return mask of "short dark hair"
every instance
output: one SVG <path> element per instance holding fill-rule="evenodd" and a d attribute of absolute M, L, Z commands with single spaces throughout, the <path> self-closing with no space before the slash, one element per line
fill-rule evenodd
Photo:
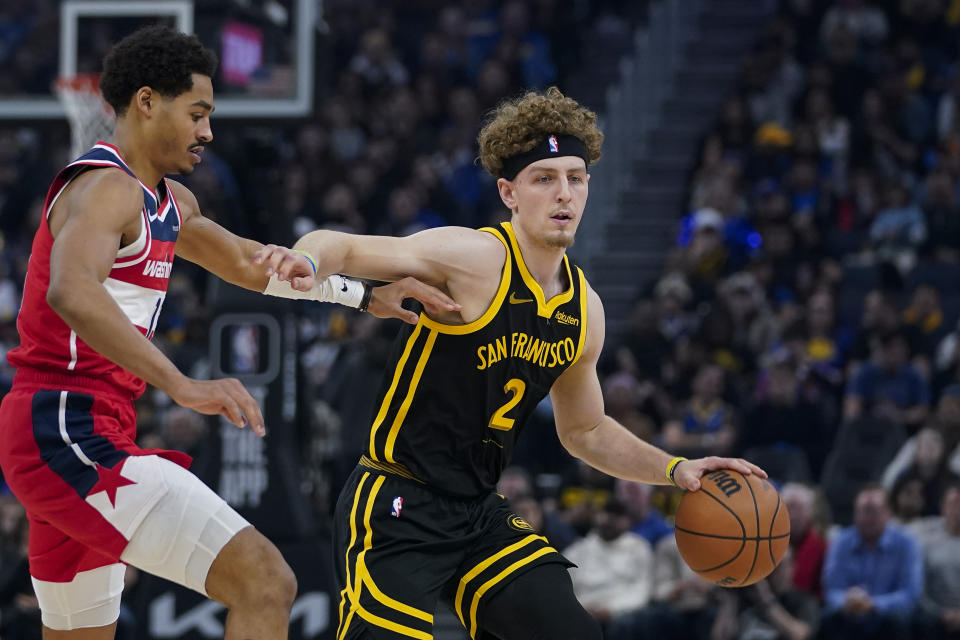
<path fill-rule="evenodd" d="M 877 491 L 882 493 L 886 503 L 889 498 L 889 494 L 885 487 L 880 483 L 875 481 L 871 481 L 863 484 L 859 487 L 855 495 L 855 503 L 863 493 Z"/>
<path fill-rule="evenodd" d="M 948 492 L 954 490 L 960 491 L 960 477 L 951 472 L 946 472 L 941 482 L 941 491 L 940 496 L 941 502 Z"/>
<path fill-rule="evenodd" d="M 899 493 L 905 486 L 911 482 L 916 481 L 923 483 L 923 477 L 917 469 L 912 467 L 908 467 L 897 476 L 887 496 L 888 504 L 893 511 L 896 511 L 896 501 Z"/>
<path fill-rule="evenodd" d="M 113 108 L 117 115 L 123 115 L 133 95 L 143 86 L 148 86 L 166 97 L 175 97 L 191 89 L 193 85 L 192 73 L 213 77 L 219 61 L 213 51 L 203 46 L 196 36 L 182 33 L 165 25 L 154 25 L 145 27 L 122 39 L 105 58 L 99 85 L 104 98 Z"/>
<path fill-rule="evenodd" d="M 880 346 L 885 347 L 894 345 L 898 342 L 905 346 L 909 349 L 910 345 L 908 337 L 905 330 L 901 327 L 897 327 L 883 332 L 878 335 L 877 339 Z"/>

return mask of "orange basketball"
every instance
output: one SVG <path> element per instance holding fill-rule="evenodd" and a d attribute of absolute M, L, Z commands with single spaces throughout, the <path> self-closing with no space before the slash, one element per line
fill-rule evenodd
<path fill-rule="evenodd" d="M 705 579 L 724 587 L 737 587 L 750 585 L 768 576 L 782 559 L 788 547 L 790 531 L 789 515 L 776 490 L 768 481 L 731 470 L 719 470 L 708 473 L 702 478 L 700 491 L 684 493 L 676 513 L 675 534 L 679 551 L 688 566 Z"/>

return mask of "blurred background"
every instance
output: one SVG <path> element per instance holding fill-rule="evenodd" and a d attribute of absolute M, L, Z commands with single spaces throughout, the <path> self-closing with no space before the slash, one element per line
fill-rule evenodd
<path fill-rule="evenodd" d="M 583 568 L 573 571 L 576 593 L 614 639 L 960 638 L 960 343 L 960 0 L 194 0 L 144 13 L 141 3 L 108 0 L 86 9 L 55 0 L 4 0 L 0 7 L 0 353 L 19 343 L 15 324 L 30 247 L 48 185 L 71 157 L 71 128 L 52 90 L 58 75 L 96 71 L 113 42 L 145 23 L 189 17 L 193 30 L 221 56 L 213 140 L 196 172 L 183 180 L 196 194 L 204 213 L 238 234 L 285 245 L 316 227 L 399 236 L 441 225 L 483 226 L 507 218 L 492 179 L 478 167 L 475 139 L 484 113 L 506 96 L 554 85 L 599 113 L 606 136 L 603 160 L 592 170 L 591 195 L 572 256 L 604 300 L 609 324 L 600 375 L 608 412 L 639 436 L 679 455 L 743 455 L 768 469 L 794 521 L 790 556 L 770 579 L 751 589 L 719 590 L 693 576 L 678 557 L 670 523 L 680 495 L 672 489 L 618 482 L 571 459 L 557 441 L 548 400 L 528 426 L 500 488 L 518 512 Z M 270 436 L 264 441 L 182 409 L 151 389 L 137 402 L 142 445 L 180 449 L 195 455 L 195 471 L 279 545 L 301 580 L 291 638 L 333 638 L 328 528 L 334 500 L 363 448 L 375 394 L 397 326 L 332 304 L 296 304 L 241 292 L 178 260 L 154 342 L 192 376 L 239 376 L 264 406 Z M 222 636 L 222 607 L 131 569 L 117 638 L 211 638 Z M 0 493 L 0 638 L 39 638 L 39 618 L 24 559 L 26 522 L 20 504 L 5 490 Z M 891 568 L 880 578 L 844 564 L 846 535 L 883 531 L 876 564 Z M 857 584 L 873 597 L 872 616 L 852 614 L 843 594 Z M 466 638 L 455 617 L 439 611 L 435 638 Z M 13 370 L 0 362 L 0 389 L 10 388 Z"/>

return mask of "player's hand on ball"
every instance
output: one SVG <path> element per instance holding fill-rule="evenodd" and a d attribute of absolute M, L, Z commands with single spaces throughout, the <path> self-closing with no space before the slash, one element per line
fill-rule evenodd
<path fill-rule="evenodd" d="M 374 288 L 367 312 L 379 318 L 397 318 L 415 326 L 419 320 L 419 316 L 415 313 L 402 307 L 403 301 L 408 298 L 413 298 L 419 301 L 430 314 L 437 314 L 447 311 L 455 311 L 460 309 L 460 305 L 444 293 L 435 287 L 424 283 L 412 277 L 407 277 L 393 283 Z"/>
<path fill-rule="evenodd" d="M 293 289 L 305 292 L 311 290 L 315 282 L 315 275 L 314 266 L 305 255 L 289 248 L 268 244 L 263 247 L 255 253 L 252 260 L 255 265 L 262 266 L 265 274 L 269 277 L 276 274 L 280 281 L 289 281 Z"/>
<path fill-rule="evenodd" d="M 678 464 L 674 473 L 674 480 L 679 487 L 690 491 L 700 490 L 702 476 L 711 471 L 723 469 L 731 469 L 747 475 L 754 474 L 763 479 L 768 477 L 766 472 L 759 467 L 741 458 L 727 458 L 713 456 L 699 459 L 685 460 Z"/>

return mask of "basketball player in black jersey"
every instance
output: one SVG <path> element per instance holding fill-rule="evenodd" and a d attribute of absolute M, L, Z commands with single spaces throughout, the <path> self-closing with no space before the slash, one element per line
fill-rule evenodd
<path fill-rule="evenodd" d="M 432 638 L 433 613 L 438 598 L 449 603 L 473 638 L 512 640 L 581 640 L 601 637 L 597 625 L 576 600 L 565 568 L 571 565 L 493 491 L 523 425 L 541 399 L 549 392 L 560 440 L 571 453 L 612 476 L 654 484 L 674 483 L 687 490 L 698 490 L 703 473 L 720 467 L 767 476 L 761 469 L 741 459 L 706 458 L 692 461 L 674 457 L 639 439 L 605 414 L 596 368 L 605 334 L 602 302 L 564 251 L 572 244 L 588 198 L 588 168 L 599 159 L 602 139 L 594 114 L 553 87 L 543 94 L 531 93 L 498 106 L 479 135 L 482 165 L 495 176 L 502 201 L 513 214 L 509 224 L 478 230 L 451 227 L 432 229 L 405 238 L 358 236 L 318 230 L 301 238 L 294 248 L 310 253 L 318 264 L 317 278 L 332 273 L 388 281 L 411 275 L 446 292 L 462 306 L 458 312 L 420 316 L 419 324 L 402 330 L 381 389 L 366 448 L 337 505 L 335 528 L 339 624 L 336 639 Z M 316 280 L 306 258 L 288 249 L 267 245 L 254 260 L 299 291 L 310 290 Z"/>

